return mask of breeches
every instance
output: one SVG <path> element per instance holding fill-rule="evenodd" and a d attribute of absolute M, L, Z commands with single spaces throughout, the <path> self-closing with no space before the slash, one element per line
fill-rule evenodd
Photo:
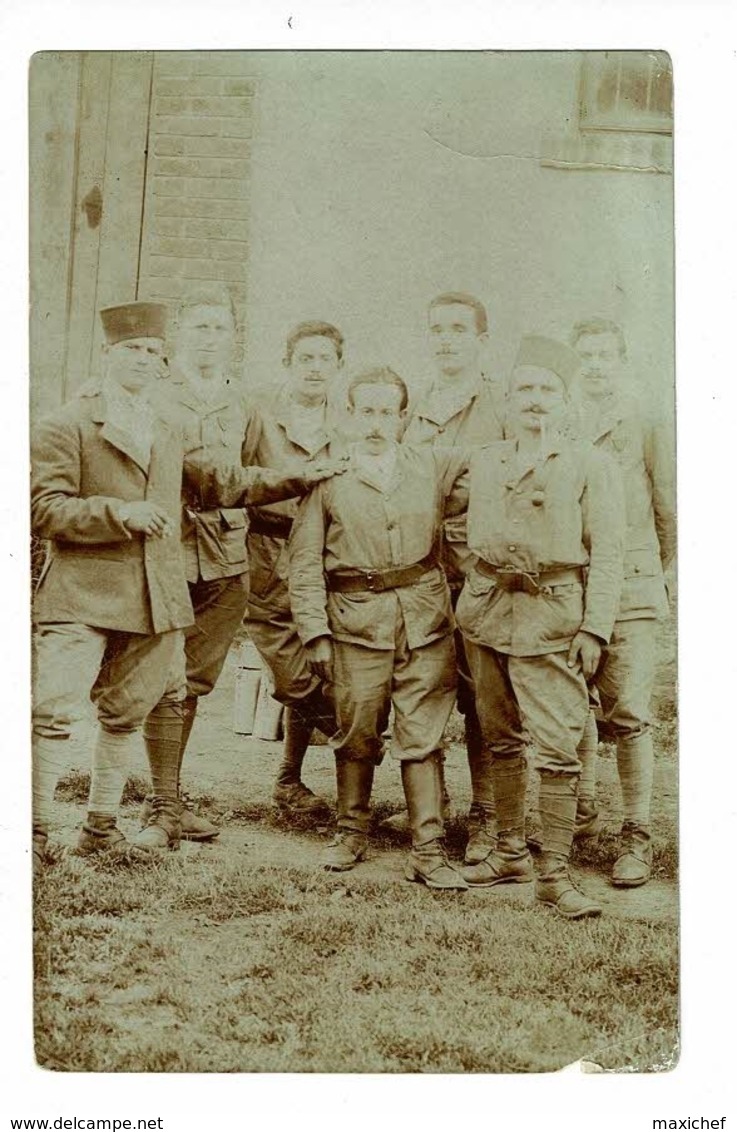
<path fill-rule="evenodd" d="M 649 619 L 616 622 L 610 643 L 603 649 L 601 662 L 595 681 L 599 693 L 603 715 L 617 738 L 633 737 L 647 732 L 650 725 L 650 705 L 654 683 L 656 663 L 657 621 Z"/>
<path fill-rule="evenodd" d="M 581 767 L 577 751 L 589 711 L 589 699 L 587 685 L 582 673 L 567 667 L 567 653 L 560 652 L 525 658 L 513 657 L 466 640 L 466 652 L 476 691 L 476 706 L 484 741 L 496 757 L 514 757 L 522 754 L 529 740 L 535 745 L 537 769 L 562 773 L 579 774 Z"/>
<path fill-rule="evenodd" d="M 67 738 L 73 722 L 80 717 L 82 706 L 88 695 L 96 707 L 99 723 L 110 732 L 130 732 L 139 728 L 152 709 L 166 695 L 168 701 L 181 700 L 184 694 L 182 666 L 176 662 L 181 655 L 183 632 L 176 630 L 154 636 L 99 629 L 76 623 L 40 623 L 34 637 L 33 730 L 36 735 L 48 738 Z M 180 673 L 178 682 L 171 679 L 172 671 Z"/>
<path fill-rule="evenodd" d="M 252 599 L 246 623 L 249 636 L 272 675 L 274 686 L 273 697 L 286 705 L 298 703 L 320 686 L 320 682 L 311 669 L 306 652 L 297 632 L 289 610 L 283 608 L 260 606 Z M 254 611 L 264 616 L 250 616 Z"/>
<path fill-rule="evenodd" d="M 203 696 L 212 691 L 219 677 L 232 642 L 243 620 L 248 600 L 248 572 L 234 577 L 205 581 L 201 579 L 189 585 L 190 594 L 195 616 L 195 623 L 185 631 L 185 647 L 187 694 L 191 696 Z"/>
<path fill-rule="evenodd" d="M 443 735 L 455 701 L 456 671 L 453 637 L 449 635 L 419 648 L 409 649 L 403 624 L 397 628 L 395 650 L 378 650 L 334 640 L 334 691 L 339 732 L 332 742 L 338 758 L 382 760 L 382 735 L 388 723 L 390 707 L 394 707 L 394 727 L 391 745 L 392 756 L 400 760 L 422 761 L 441 747 Z"/>

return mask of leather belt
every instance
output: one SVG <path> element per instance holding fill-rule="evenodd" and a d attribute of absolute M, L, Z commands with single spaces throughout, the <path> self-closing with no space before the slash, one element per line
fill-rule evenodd
<path fill-rule="evenodd" d="M 419 580 L 426 573 L 437 565 L 435 554 L 430 554 L 415 564 L 384 570 L 358 571 L 348 573 L 341 571 L 333 571 L 326 574 L 326 587 L 329 592 L 379 592 L 410 585 Z"/>
<path fill-rule="evenodd" d="M 524 592 L 537 595 L 541 590 L 561 585 L 583 582 L 583 567 L 566 567 L 548 571 L 525 571 L 513 566 L 503 566 L 493 565 L 479 558 L 475 567 L 482 575 L 496 579 L 498 587 L 508 592 Z"/>
<path fill-rule="evenodd" d="M 276 513 L 264 512 L 257 508 L 248 508 L 249 521 L 249 529 L 251 533 L 268 536 L 273 538 L 286 540 L 289 536 L 293 522 L 290 516 Z"/>

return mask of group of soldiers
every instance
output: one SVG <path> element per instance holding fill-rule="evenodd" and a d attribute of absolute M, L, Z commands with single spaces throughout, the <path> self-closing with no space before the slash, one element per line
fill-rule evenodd
<path fill-rule="evenodd" d="M 255 400 L 232 374 L 237 318 L 228 292 L 207 292 L 180 303 L 171 326 L 162 304 L 136 302 L 100 311 L 105 336 L 100 377 L 35 428 L 32 444 L 32 527 L 49 551 L 34 600 L 33 865 L 43 873 L 64 749 L 81 700 L 90 694 L 98 713 L 87 815 L 78 839 L 79 853 L 155 853 L 219 835 L 218 827 L 183 802 L 179 777 L 200 698 L 215 686 L 234 638 L 244 623 L 286 711 L 283 752 L 273 798 L 285 813 L 322 821 L 326 804 L 303 783 L 303 763 L 315 731 L 329 735 L 336 764 L 337 828 L 322 862 L 329 871 L 353 869 L 367 854 L 373 776 L 387 743 L 399 763 L 412 842 L 405 875 L 434 889 L 458 890 L 534 881 L 537 900 L 573 920 L 602 911 L 573 878 L 568 864 L 574 837 L 596 834 L 597 712 L 615 735 L 624 820 L 611 883 L 626 888 L 646 883 L 651 873 L 652 742 L 649 712 L 655 672 L 657 619 L 667 611 L 664 575 L 675 554 L 674 467 L 670 429 L 654 422 L 623 390 L 627 346 L 620 326 L 598 318 L 576 325 L 567 344 L 536 335 L 523 338 L 504 394 L 482 374 L 488 312 L 474 295 L 450 291 L 431 300 L 426 319 L 434 379 L 414 406 L 403 378 L 383 364 L 342 379 L 344 335 L 328 322 L 302 322 L 287 335 L 283 379 L 273 393 Z M 464 863 L 456 868 L 445 852 L 444 734 L 455 704 L 463 716 L 472 795 Z M 139 833 L 129 842 L 116 824 L 132 752 L 142 727 L 152 778 Z M 538 854 L 534 864 L 525 835 L 528 756 L 540 773 Z"/>

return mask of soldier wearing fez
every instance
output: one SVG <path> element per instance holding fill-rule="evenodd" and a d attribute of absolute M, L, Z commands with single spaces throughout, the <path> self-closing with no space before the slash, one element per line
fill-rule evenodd
<path fill-rule="evenodd" d="M 581 765 L 577 750 L 589 715 L 588 681 L 593 678 L 614 629 L 622 583 L 624 508 L 619 471 L 610 457 L 587 442 L 564 440 L 556 433 L 565 409 L 569 387 L 579 367 L 578 356 L 568 347 L 543 337 L 523 339 L 509 385 L 506 425 L 508 439 L 483 447 L 471 459 L 468 516 L 468 545 L 478 558 L 468 573 L 456 613 L 473 679 L 482 733 L 491 756 L 488 775 L 495 802 L 498 832 L 495 844 L 482 861 L 462 869 L 468 885 L 481 887 L 534 880 L 533 864 L 524 839 L 526 779 L 525 749 L 529 738 L 536 747 L 543 849 L 536 885 L 536 898 L 569 919 L 598 915 L 602 909 L 571 880 L 568 863 L 574 832 Z"/>
<path fill-rule="evenodd" d="M 39 538 L 49 540 L 49 552 L 34 603 L 33 796 L 34 867 L 43 866 L 56 784 L 64 761 L 64 746 L 80 703 L 88 693 L 96 705 L 99 725 L 93 749 L 88 813 L 77 846 L 82 853 L 126 852 L 129 846 L 116 821 L 136 733 L 153 709 L 154 726 L 145 736 L 154 789 L 152 822 L 135 840 L 142 850 L 177 845 L 180 833 L 178 789 L 184 683 L 183 631 L 194 621 L 180 539 L 181 482 L 193 483 L 204 506 L 243 506 L 244 501 L 266 502 L 306 490 L 310 478 L 287 481 L 275 474 L 228 463 L 228 455 L 198 447 L 186 452 L 181 426 L 154 408 L 146 394 L 165 369 L 166 310 L 161 304 L 137 302 L 100 311 L 105 335 L 102 378 L 37 427 L 32 444 L 32 529 Z"/>
<path fill-rule="evenodd" d="M 115 823 L 136 735 L 149 712 L 163 696 L 181 650 L 181 630 L 193 621 L 179 541 L 179 519 L 183 453 L 179 431 L 153 412 L 144 394 L 164 370 L 165 307 L 152 303 L 133 303 L 101 310 L 105 339 L 101 382 L 88 387 L 35 429 L 32 444 L 32 529 L 39 538 L 49 540 L 48 556 L 34 601 L 33 822 L 34 868 L 43 863 L 57 781 L 64 762 L 64 746 L 81 703 L 88 693 L 96 706 L 99 725 L 93 749 L 87 819 L 78 840 L 81 852 L 128 850 L 129 845 Z M 182 696 L 182 688 L 171 690 L 174 702 Z"/>

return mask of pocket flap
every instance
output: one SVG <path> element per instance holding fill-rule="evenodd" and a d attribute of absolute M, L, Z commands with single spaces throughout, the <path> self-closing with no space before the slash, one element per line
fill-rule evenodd
<path fill-rule="evenodd" d="M 624 574 L 625 578 L 640 577 L 650 577 L 659 576 L 662 570 L 658 552 L 649 548 L 630 549 L 625 552 Z"/>
<path fill-rule="evenodd" d="M 221 522 L 228 530 L 242 529 L 247 526 L 247 518 L 244 508 L 227 508 L 225 509 L 220 509 L 220 514 Z"/>
<path fill-rule="evenodd" d="M 472 596 L 477 597 L 483 596 L 496 588 L 497 583 L 495 579 L 472 569 L 466 576 L 466 585 L 469 592 Z"/>

